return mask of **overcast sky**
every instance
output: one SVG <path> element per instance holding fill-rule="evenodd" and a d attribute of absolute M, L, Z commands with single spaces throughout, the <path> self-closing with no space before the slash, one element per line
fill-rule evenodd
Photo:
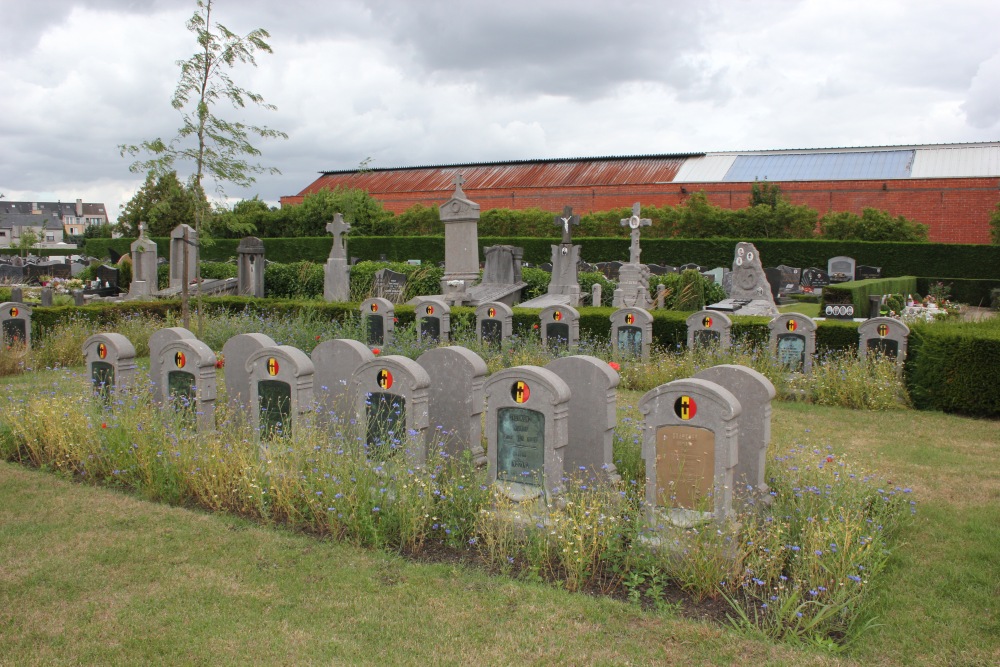
<path fill-rule="evenodd" d="M 218 116 L 282 129 L 290 138 L 257 142 L 261 164 L 279 168 L 282 175 L 260 177 L 251 189 L 225 188 L 231 201 L 256 195 L 276 205 L 279 196 L 297 194 L 325 170 L 354 169 L 367 158 L 375 168 L 529 159 L 760 149 L 840 147 L 990 141 L 1000 139 L 1000 3 L 995 0 L 756 0 L 749 2 L 730 0 L 503 0 L 216 0 L 213 17 L 236 33 L 266 28 L 274 53 L 259 55 L 257 68 L 239 67 L 231 78 L 276 106 L 278 111 L 238 111 L 219 105 Z M 116 146 L 176 134 L 182 119 L 169 103 L 180 73 L 176 61 L 194 54 L 197 42 L 184 25 L 195 9 L 195 0 L 0 0 L 0 193 L 14 201 L 84 201 L 105 203 L 113 218 L 141 184 Z M 191 174 L 191 165 L 178 165 L 182 179 Z"/>

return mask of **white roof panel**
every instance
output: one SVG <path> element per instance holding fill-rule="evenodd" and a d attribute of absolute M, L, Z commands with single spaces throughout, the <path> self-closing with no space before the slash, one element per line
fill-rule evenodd
<path fill-rule="evenodd" d="M 703 157 L 695 157 L 686 159 L 681 166 L 672 182 L 721 182 L 737 158 L 737 154 L 731 153 L 719 153 L 717 154 L 710 154 Z"/>
<path fill-rule="evenodd" d="M 932 148 L 920 148 L 915 151 L 915 157 L 911 177 L 916 178 L 992 177 L 1000 176 L 1000 145 L 988 145 L 986 146 L 971 146 Z"/>

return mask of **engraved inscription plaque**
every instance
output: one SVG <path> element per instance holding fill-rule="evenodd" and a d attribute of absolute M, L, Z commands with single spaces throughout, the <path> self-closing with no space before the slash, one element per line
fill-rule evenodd
<path fill-rule="evenodd" d="M 420 320 L 420 335 L 421 339 L 430 339 L 434 341 L 438 341 L 440 337 L 441 320 L 437 317 L 425 317 Z"/>
<path fill-rule="evenodd" d="M 715 435 L 710 429 L 688 426 L 662 426 L 656 430 L 656 478 L 660 496 L 656 503 L 661 507 L 711 511 L 714 502 L 710 497 L 713 492 L 715 460 Z"/>
<path fill-rule="evenodd" d="M 568 344 L 569 338 L 569 325 L 565 323 L 554 323 L 548 325 L 546 329 L 546 339 L 547 343 L 556 346 L 564 346 Z"/>
<path fill-rule="evenodd" d="M 693 332 L 693 339 L 696 347 L 701 348 L 706 348 L 719 346 L 721 342 L 721 331 L 704 329 L 702 330 L 697 330 Z"/>
<path fill-rule="evenodd" d="M 367 343 L 370 345 L 379 345 L 383 344 L 384 336 L 384 322 L 382 317 L 376 315 L 366 317 L 367 323 Z"/>
<path fill-rule="evenodd" d="M 370 396 L 367 406 L 367 425 L 366 440 L 370 453 L 374 458 L 385 459 L 390 455 L 392 450 L 402 444 L 406 435 L 406 427 L 405 398 L 397 394 L 381 392 L 373 392 Z"/>
<path fill-rule="evenodd" d="M 806 343 L 804 335 L 794 334 L 779 334 L 777 337 L 777 351 L 778 361 L 787 368 L 792 371 L 800 371 L 804 368 Z"/>
<path fill-rule="evenodd" d="M 258 388 L 260 423 L 261 435 L 266 438 L 272 437 L 279 428 L 290 426 L 291 396 L 291 386 L 287 383 L 275 380 L 258 381 Z"/>
<path fill-rule="evenodd" d="M 638 327 L 628 326 L 618 327 L 618 339 L 617 343 L 619 352 L 625 355 L 638 356 L 642 356 L 642 329 Z"/>
<path fill-rule="evenodd" d="M 106 401 L 109 398 L 113 390 L 115 381 L 115 370 L 113 365 L 107 362 L 94 361 L 91 365 L 91 375 L 93 386 Z"/>
<path fill-rule="evenodd" d="M 482 340 L 484 344 L 495 347 L 499 347 L 502 339 L 502 330 L 503 324 L 500 320 L 492 319 L 484 319 L 481 324 Z"/>
<path fill-rule="evenodd" d="M 186 408 L 194 406 L 196 398 L 195 385 L 195 376 L 191 373 L 180 371 L 172 371 L 168 373 L 168 393 L 172 400 L 175 410 L 182 410 Z"/>
<path fill-rule="evenodd" d="M 867 348 L 869 356 L 877 354 L 890 359 L 894 359 L 897 357 L 899 344 L 896 340 L 882 338 L 876 339 L 872 338 L 867 341 Z"/>
<path fill-rule="evenodd" d="M 540 412 L 524 408 L 500 408 L 497 412 L 497 479 L 535 486 L 541 486 L 543 478 L 545 416 Z"/>
<path fill-rule="evenodd" d="M 3 321 L 3 339 L 6 344 L 11 344 L 16 342 L 23 343 L 26 339 L 26 325 L 24 319 L 11 319 Z"/>

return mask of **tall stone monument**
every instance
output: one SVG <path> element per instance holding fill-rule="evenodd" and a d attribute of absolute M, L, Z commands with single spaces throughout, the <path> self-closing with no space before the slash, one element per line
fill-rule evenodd
<path fill-rule="evenodd" d="M 351 227 L 348 223 L 344 222 L 342 214 L 336 213 L 332 222 L 326 225 L 326 230 L 333 235 L 333 243 L 330 254 L 324 269 L 324 299 L 329 302 L 346 302 L 350 300 L 350 270 L 343 236 L 349 232 Z"/>
<path fill-rule="evenodd" d="M 145 223 L 139 222 L 139 238 L 130 245 L 133 271 L 133 279 L 129 289 L 128 299 L 150 298 L 154 292 L 158 291 L 157 279 L 158 253 L 157 245 L 146 234 Z"/>
<path fill-rule="evenodd" d="M 242 238 L 237 248 L 238 260 L 238 294 L 242 296 L 251 296 L 263 299 L 265 292 L 264 276 L 265 272 L 264 257 L 265 253 L 263 241 L 257 237 L 250 236 Z"/>
<path fill-rule="evenodd" d="M 571 207 L 565 206 L 562 215 L 556 215 L 553 223 L 562 229 L 562 239 L 559 245 L 552 245 L 552 275 L 546 294 L 522 303 L 520 307 L 533 308 L 543 308 L 551 306 L 569 306 L 576 307 L 580 305 L 581 292 L 578 277 L 578 269 L 582 245 L 573 245 L 571 237 L 571 227 L 579 225 L 580 216 L 573 213 Z"/>
<path fill-rule="evenodd" d="M 197 273 L 199 255 L 198 250 L 199 245 L 197 231 L 188 225 L 183 224 L 178 226 L 170 233 L 170 288 L 181 287 L 184 283 L 189 284 L 195 280 Z"/>
<path fill-rule="evenodd" d="M 729 298 L 715 304 L 708 305 L 708 309 L 721 311 L 736 312 L 741 315 L 775 316 L 779 313 L 757 249 L 752 243 L 740 242 L 736 247 L 731 277 L 732 278 Z"/>
<path fill-rule="evenodd" d="M 445 228 L 445 271 L 442 281 L 442 291 L 447 302 L 451 305 L 461 305 L 466 299 L 466 289 L 479 278 L 478 221 L 480 217 L 480 205 L 466 198 L 462 185 L 466 180 L 459 172 L 454 179 L 455 190 L 451 198 L 440 207 L 440 218 Z"/>
<path fill-rule="evenodd" d="M 640 203 L 636 202 L 632 208 L 632 216 L 621 220 L 621 225 L 629 227 L 631 239 L 629 262 L 622 265 L 619 271 L 619 282 L 613 297 L 613 306 L 617 308 L 632 307 L 647 309 L 654 305 L 649 295 L 649 268 L 640 263 L 640 227 L 649 226 L 653 223 L 650 219 L 640 217 Z"/>

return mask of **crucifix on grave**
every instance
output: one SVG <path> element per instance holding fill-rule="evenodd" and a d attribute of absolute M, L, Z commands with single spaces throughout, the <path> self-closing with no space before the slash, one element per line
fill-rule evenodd
<path fill-rule="evenodd" d="M 344 244 L 343 235 L 349 232 L 351 228 L 350 224 L 345 222 L 341 213 L 336 213 L 333 221 L 326 225 L 326 231 L 332 233 L 334 237 L 329 259 L 347 259 L 346 249 Z"/>
<path fill-rule="evenodd" d="M 580 216 L 573 214 L 571 206 L 565 206 L 562 215 L 555 216 L 554 220 L 554 224 L 559 225 L 562 229 L 562 239 L 561 244 L 572 244 L 571 233 L 571 226 L 578 226 L 580 223 Z"/>
<path fill-rule="evenodd" d="M 636 264 L 640 264 L 640 255 L 641 251 L 639 243 L 640 239 L 640 228 L 646 226 L 650 226 L 652 223 L 651 219 L 640 217 L 640 203 L 636 202 L 632 208 L 632 213 L 631 217 L 621 219 L 620 224 L 629 227 L 631 231 L 630 258 L 629 263 Z"/>

